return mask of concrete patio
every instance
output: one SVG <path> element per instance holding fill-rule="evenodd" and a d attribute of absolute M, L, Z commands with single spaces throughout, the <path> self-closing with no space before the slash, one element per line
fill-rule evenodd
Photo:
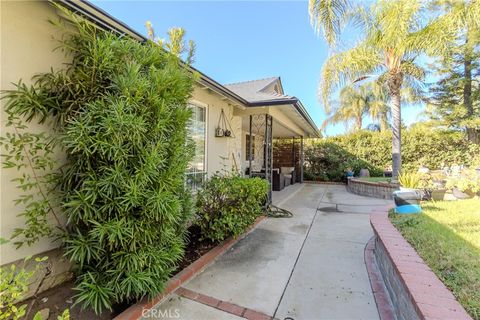
<path fill-rule="evenodd" d="M 274 194 L 274 204 L 293 212 L 293 218 L 268 218 L 200 274 L 183 286 L 187 291 L 196 293 L 258 312 L 253 318 L 302 319 L 379 319 L 364 261 L 364 247 L 373 234 L 369 224 L 368 213 L 390 203 L 389 201 L 358 196 L 346 192 L 345 187 L 339 185 L 297 184 Z M 179 315 L 178 319 L 242 319 L 232 314 L 219 310 L 197 299 L 188 299 L 173 293 L 156 306 L 156 317 L 151 313 L 145 315 L 144 319 L 170 319 L 175 314 Z"/>

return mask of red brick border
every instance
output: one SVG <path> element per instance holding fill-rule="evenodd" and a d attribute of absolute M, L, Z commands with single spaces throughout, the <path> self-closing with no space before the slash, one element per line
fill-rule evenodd
<path fill-rule="evenodd" d="M 251 320 L 269 320 L 273 319 L 273 317 L 263 313 L 247 308 L 241 306 L 236 304 L 225 301 L 220 300 L 213 297 L 202 294 L 188 289 L 183 287 L 179 287 L 174 293 L 182 297 L 204 304 L 231 314 Z"/>
<path fill-rule="evenodd" d="M 381 320 L 394 320 L 395 318 L 394 312 L 393 308 L 391 304 L 389 295 L 384 283 L 381 273 L 378 269 L 375 259 L 374 253 L 375 241 L 375 237 L 372 237 L 367 244 L 365 248 L 364 254 L 364 258 L 372 290 L 375 300 L 378 312 Z"/>
<path fill-rule="evenodd" d="M 405 287 L 414 308 L 418 315 L 422 319 L 472 319 L 444 284 L 437 277 L 389 220 L 386 211 L 382 213 L 372 213 L 370 216 L 370 222 L 376 237 L 386 250 L 386 252 L 394 267 L 394 273 L 400 280 Z"/>
<path fill-rule="evenodd" d="M 177 274 L 170 279 L 167 283 L 164 292 L 151 300 L 145 298 L 130 307 L 113 319 L 115 320 L 136 320 L 141 318 L 144 310 L 153 308 L 158 303 L 168 295 L 179 288 L 183 284 L 199 273 L 214 260 L 225 252 L 241 239 L 243 238 L 262 221 L 267 217 L 262 216 L 257 218 L 254 224 L 248 228 L 244 234 L 236 238 L 230 238 L 222 242 Z"/>
<path fill-rule="evenodd" d="M 327 181 L 321 181 L 309 180 L 305 180 L 304 183 L 313 184 L 333 185 L 341 185 L 345 186 L 347 184 L 343 182 Z"/>

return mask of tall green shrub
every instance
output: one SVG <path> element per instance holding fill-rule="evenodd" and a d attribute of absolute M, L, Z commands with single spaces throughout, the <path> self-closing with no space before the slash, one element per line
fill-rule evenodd
<path fill-rule="evenodd" d="M 64 27 L 65 36 L 60 47 L 73 60 L 62 70 L 38 75 L 32 87 L 19 83 L 17 90 L 7 93 L 9 113 L 41 121 L 53 118 L 60 143 L 67 156 L 67 163 L 62 170 L 58 180 L 62 198 L 62 206 L 67 218 L 68 233 L 64 239 L 65 254 L 77 267 L 77 301 L 99 312 L 105 308 L 111 308 L 112 304 L 137 300 L 145 296 L 152 297 L 160 293 L 183 253 L 186 225 L 191 213 L 191 197 L 184 184 L 184 175 L 192 153 L 192 146 L 187 137 L 187 126 L 191 113 L 187 104 L 193 88 L 194 76 L 180 61 L 181 50 L 171 53 L 152 41 L 144 43 L 101 30 L 66 11 L 75 27 Z M 169 48 L 185 48 L 182 37 L 173 37 L 178 43 Z"/>
<path fill-rule="evenodd" d="M 255 220 L 262 212 L 262 207 L 265 201 L 269 187 L 267 181 L 259 178 L 245 178 L 236 176 L 214 176 L 207 182 L 197 195 L 197 213 L 199 217 L 198 223 L 201 228 L 203 237 L 207 238 L 213 241 L 223 240 L 230 236 L 236 237 L 242 234 Z"/>
<path fill-rule="evenodd" d="M 376 132 L 364 130 L 358 132 L 322 139 L 309 140 L 305 145 L 305 177 L 309 179 L 340 181 L 345 180 L 345 169 L 351 167 L 357 173 L 362 168 L 368 168 L 373 176 L 381 175 L 384 169 L 391 166 L 391 131 Z M 478 165 L 478 154 L 480 154 L 480 147 L 467 141 L 461 132 L 426 128 L 420 125 L 403 131 L 402 142 L 403 171 L 416 171 L 421 166 L 425 166 L 431 169 L 441 169 L 444 165 L 461 164 L 468 166 Z"/>

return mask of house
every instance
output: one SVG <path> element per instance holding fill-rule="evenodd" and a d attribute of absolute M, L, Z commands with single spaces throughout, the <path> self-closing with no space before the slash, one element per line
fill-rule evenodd
<path fill-rule="evenodd" d="M 268 179 L 275 188 L 282 188 L 290 183 L 302 182 L 302 144 L 303 138 L 320 136 L 316 126 L 301 103 L 297 98 L 285 94 L 279 77 L 223 85 L 199 71 L 200 76 L 190 102 L 194 115 L 191 123 L 192 137 L 196 144 L 196 155 L 189 168 L 187 183 L 194 189 L 198 188 L 204 179 L 220 171 L 236 171 L 243 175 L 258 176 Z M 62 52 L 53 50 L 58 46 L 53 38 L 61 38 L 58 30 L 46 20 L 62 14 L 45 1 L 1 1 L 1 90 L 9 90 L 20 78 L 28 85 L 35 74 L 61 68 L 67 59 Z M 45 239 L 30 247 L 26 246 L 16 250 L 12 244 L 1 245 L 1 265 L 11 263 L 32 255 L 48 255 L 52 264 L 52 273 L 43 283 L 42 291 L 62 282 L 70 276 L 69 264 L 63 260 L 57 243 Z M 24 217 L 17 217 L 23 208 L 15 206 L 16 186 L 10 180 L 22 174 L 13 170 L 1 170 L 1 237 L 9 238 L 15 228 L 24 224 Z M 146 40 L 142 35 L 87 1 L 59 0 L 61 4 L 90 20 L 102 28 L 130 36 L 140 41 Z M 281 138 L 290 143 L 286 146 L 275 150 L 273 141 Z M 10 129 L 5 127 L 4 101 L 2 99 L 2 133 Z M 32 124 L 30 129 L 36 131 L 49 130 L 41 125 Z"/>

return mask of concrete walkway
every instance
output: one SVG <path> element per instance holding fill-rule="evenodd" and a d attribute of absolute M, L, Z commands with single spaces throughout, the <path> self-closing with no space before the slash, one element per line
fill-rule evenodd
<path fill-rule="evenodd" d="M 364 247 L 373 234 L 369 223 L 368 214 L 379 207 L 387 205 L 389 201 L 358 196 L 346 192 L 345 187 L 336 185 L 296 184 L 274 195 L 274 204 L 291 211 L 295 215 L 291 218 L 268 218 L 204 271 L 183 286 L 190 291 L 256 311 L 261 314 L 279 319 L 291 318 L 296 320 L 319 319 L 378 319 L 378 314 L 364 262 Z M 219 310 L 204 303 L 173 294 L 155 307 L 161 315 L 171 315 L 175 311 L 180 315 L 179 319 L 242 319 L 232 314 Z M 157 319 L 168 319 L 168 317 L 157 317 Z"/>

